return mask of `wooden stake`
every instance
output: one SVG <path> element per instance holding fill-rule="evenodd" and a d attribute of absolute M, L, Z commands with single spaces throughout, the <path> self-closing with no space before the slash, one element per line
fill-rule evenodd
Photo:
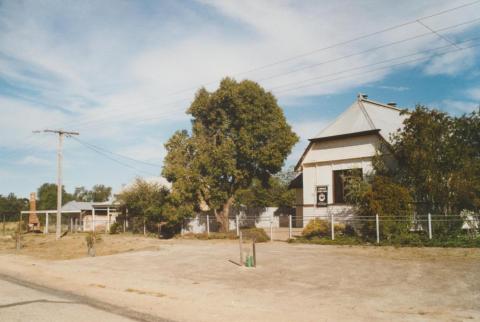
<path fill-rule="evenodd" d="M 242 243 L 242 232 L 239 232 L 239 242 L 240 258 L 240 263 L 242 267 L 243 265 L 243 260 Z"/>
<path fill-rule="evenodd" d="M 253 250 L 253 267 L 256 267 L 257 262 L 256 259 L 256 250 L 255 239 L 253 239 L 252 252 Z"/>

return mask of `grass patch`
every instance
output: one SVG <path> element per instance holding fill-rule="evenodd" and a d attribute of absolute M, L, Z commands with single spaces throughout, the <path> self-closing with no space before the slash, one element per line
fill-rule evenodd
<path fill-rule="evenodd" d="M 440 238 L 433 238 L 432 240 L 422 237 L 418 237 L 390 240 L 380 240 L 379 245 L 375 241 L 363 240 L 358 237 L 352 236 L 336 236 L 334 241 L 329 237 L 314 237 L 310 238 L 304 237 L 300 237 L 288 240 L 289 243 L 320 244 L 318 245 L 366 245 L 383 246 L 406 247 L 432 247 L 455 248 L 480 248 L 480 237 L 474 238 L 463 236 L 459 236 L 455 238 L 444 239 Z"/>
<path fill-rule="evenodd" d="M 205 240 L 218 239 L 228 239 L 232 240 L 237 239 L 236 233 L 234 232 L 221 233 L 219 232 L 210 232 L 210 234 L 204 233 L 196 233 L 198 234 L 192 233 L 187 233 L 182 236 L 177 236 L 178 238 L 189 239 Z"/>
<path fill-rule="evenodd" d="M 243 239 L 251 239 L 251 240 L 255 239 L 256 242 L 260 243 L 269 241 L 270 239 L 263 228 L 244 228 L 246 229 L 241 229 Z"/>
<path fill-rule="evenodd" d="M 308 244 L 331 245 L 356 245 L 369 244 L 360 240 L 356 237 L 344 236 L 339 236 L 332 240 L 328 237 L 311 237 L 313 238 L 300 237 L 293 239 L 288 240 L 289 243 L 303 243 Z"/>

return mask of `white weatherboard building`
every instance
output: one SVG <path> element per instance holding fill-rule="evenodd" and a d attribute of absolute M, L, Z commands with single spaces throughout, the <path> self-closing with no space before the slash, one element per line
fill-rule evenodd
<path fill-rule="evenodd" d="M 386 147 L 390 141 L 390 134 L 401 128 L 407 115 L 401 115 L 401 110 L 397 108 L 395 103 L 384 104 L 370 100 L 366 95 L 359 94 L 356 101 L 334 121 L 312 138 L 296 166 L 296 171 L 301 173 L 291 182 L 291 188 L 296 189 L 296 227 L 305 226 L 311 218 L 334 214 L 338 216 L 351 216 L 352 208 L 345 203 L 344 174 L 355 174 L 364 176 L 373 170 L 372 159 L 378 152 L 389 153 Z"/>

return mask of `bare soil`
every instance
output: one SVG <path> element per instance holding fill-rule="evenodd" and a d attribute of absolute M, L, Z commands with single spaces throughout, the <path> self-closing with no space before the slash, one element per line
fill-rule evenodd
<path fill-rule="evenodd" d="M 362 321 L 383 320 L 418 321 L 480 321 L 480 249 L 401 248 L 356 246 L 331 246 L 290 244 L 278 242 L 257 244 L 258 268 L 245 268 L 233 264 L 228 260 L 239 261 L 239 245 L 237 241 L 161 240 L 132 236 L 105 236 L 103 250 L 97 249 L 97 254 L 134 250 L 116 255 L 78 258 L 86 255 L 86 248 L 72 235 L 70 240 L 41 244 L 40 238 L 28 242 L 20 255 L 9 249 L 0 251 L 0 273 L 107 302 L 152 315 L 179 321 Z M 71 249 L 65 256 L 69 243 L 82 249 L 77 253 Z"/>

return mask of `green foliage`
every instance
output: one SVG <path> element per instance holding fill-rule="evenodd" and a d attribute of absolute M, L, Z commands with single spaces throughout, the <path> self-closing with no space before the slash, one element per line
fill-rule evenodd
<path fill-rule="evenodd" d="M 480 237 L 475 238 L 473 239 L 466 236 L 459 236 L 454 238 L 450 238 L 446 240 L 436 239 L 429 240 L 427 236 L 416 233 L 412 233 L 408 235 L 404 235 L 402 238 L 395 238 L 389 241 L 388 240 L 382 241 L 378 244 L 370 242 L 366 242 L 358 237 L 352 236 L 341 236 L 337 237 L 333 240 L 327 237 L 315 237 L 311 238 L 301 237 L 289 240 L 288 243 L 300 243 L 326 245 L 370 245 L 404 247 L 451 247 L 474 248 L 480 247 Z"/>
<path fill-rule="evenodd" d="M 76 187 L 73 195 L 73 199 L 77 201 L 92 202 L 103 202 L 108 201 L 111 195 L 112 188 L 102 184 L 94 185 L 91 191 L 82 186 L 80 187 Z"/>
<path fill-rule="evenodd" d="M 440 214 L 457 214 L 464 209 L 479 210 L 480 203 L 480 110 L 460 117 L 452 117 L 443 112 L 428 109 L 422 106 L 417 106 L 404 123 L 404 129 L 393 136 L 392 152 L 399 165 L 390 174 L 397 182 L 412 190 L 415 201 L 422 205 L 422 212 Z"/>
<path fill-rule="evenodd" d="M 24 210 L 28 210 L 29 204 L 29 203 L 28 199 L 24 198 L 18 198 L 12 193 L 11 193 L 6 196 L 0 195 L 0 214 L 15 215 L 16 215 L 21 212 L 20 211 Z"/>
<path fill-rule="evenodd" d="M 327 221 L 322 219 L 316 218 L 311 220 L 310 220 L 303 230 L 302 232 L 302 236 L 306 238 L 320 237 L 329 236 L 331 232 L 330 223 Z"/>
<path fill-rule="evenodd" d="M 381 238 L 389 240 L 395 237 L 408 233 L 413 221 L 413 209 L 412 204 L 413 200 L 409 190 L 401 185 L 394 182 L 389 178 L 383 176 L 375 175 L 371 183 L 362 184 L 349 195 L 349 198 L 356 207 L 356 215 L 361 219 L 356 226 L 363 239 L 372 240 L 376 239 L 376 230 L 375 215 L 378 214 L 381 224 Z"/>
<path fill-rule="evenodd" d="M 44 183 L 38 188 L 37 193 L 38 202 L 37 205 L 37 209 L 40 210 L 57 209 L 57 185 L 52 183 Z M 65 191 L 64 187 L 62 187 L 62 206 L 68 202 L 73 200 L 73 196 Z"/>
<path fill-rule="evenodd" d="M 270 177 L 267 183 L 263 185 L 260 180 L 254 179 L 249 187 L 244 189 L 240 189 L 236 192 L 235 197 L 236 205 L 240 206 L 241 205 L 251 208 L 270 207 L 293 207 L 295 203 L 295 191 L 288 188 L 289 180 L 288 182 L 284 173 L 282 172 L 277 175 Z"/>
<path fill-rule="evenodd" d="M 148 231 L 158 233 L 157 224 L 161 222 L 166 222 L 165 230 L 180 224 L 180 219 L 172 208 L 171 197 L 168 188 L 156 183 L 150 183 L 140 179 L 136 179 L 135 183 L 129 188 L 120 193 L 117 197 L 122 209 L 128 210 L 128 216 L 132 221 L 132 228 L 134 232 L 143 232 L 144 222 Z"/>
<path fill-rule="evenodd" d="M 110 227 L 109 233 L 112 234 L 117 234 L 121 231 L 122 227 L 122 225 L 118 222 L 114 222 Z"/>
<path fill-rule="evenodd" d="M 203 88 L 198 91 L 195 98 L 188 111 L 192 118 L 192 131 L 191 136 L 185 131 L 175 133 L 166 145 L 167 153 L 162 174 L 173 183 L 173 191 L 181 204 L 185 202 L 188 208 L 212 211 L 224 230 L 228 230 L 228 213 L 238 190 L 249 188 L 255 179 L 267 184 L 271 175 L 280 171 L 285 159 L 298 139 L 289 126 L 282 111 L 273 95 L 267 92 L 256 83 L 248 80 L 238 82 L 226 77 L 215 92 L 209 92 Z"/>
<path fill-rule="evenodd" d="M 248 239 L 255 240 L 257 243 L 266 242 L 270 240 L 269 236 L 268 236 L 263 228 L 257 228 L 253 227 L 255 228 L 249 228 L 243 229 L 241 230 L 243 239 Z"/>

